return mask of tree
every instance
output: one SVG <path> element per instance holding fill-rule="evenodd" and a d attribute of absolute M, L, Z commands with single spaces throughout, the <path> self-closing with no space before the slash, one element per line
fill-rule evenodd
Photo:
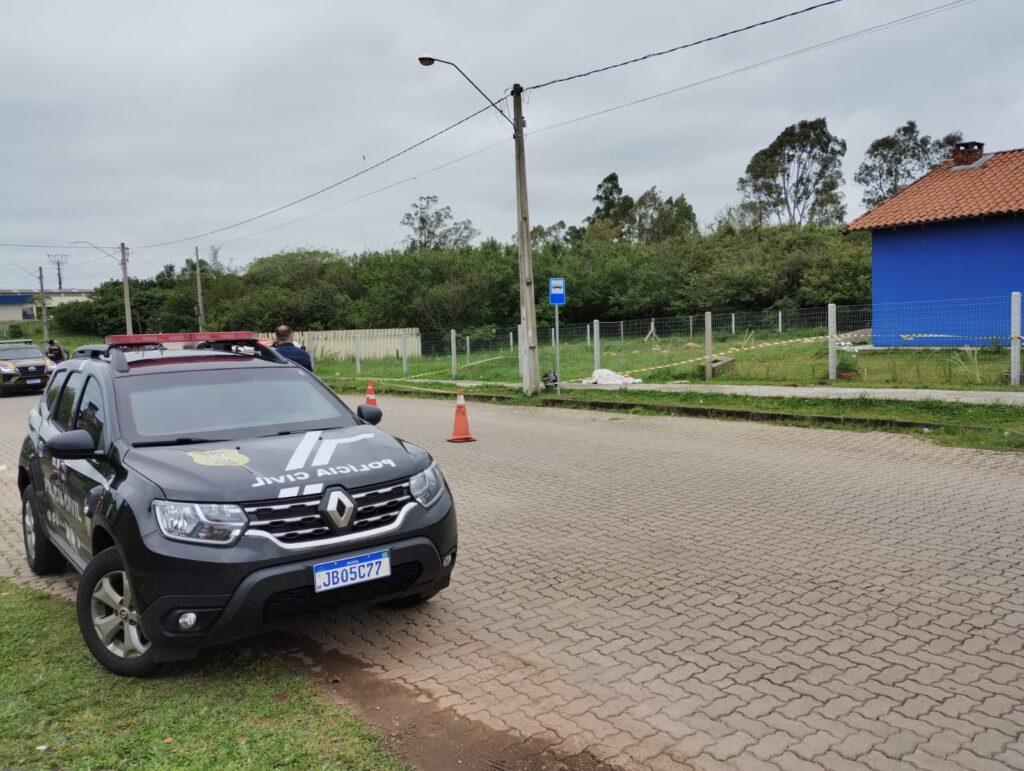
<path fill-rule="evenodd" d="M 738 189 L 743 195 L 743 207 L 759 224 L 767 224 L 773 217 L 778 224 L 802 225 L 812 223 L 827 226 L 840 224 L 846 218 L 841 189 L 843 181 L 841 163 L 846 151 L 846 142 L 829 132 L 825 117 L 812 120 L 803 120 L 784 129 L 769 146 L 755 153 L 748 165 L 744 176 L 738 180 Z"/>
<path fill-rule="evenodd" d="M 864 159 L 854 177 L 855 181 L 865 188 L 862 201 L 866 207 L 874 207 L 896 194 L 920 177 L 940 164 L 948 156 L 955 145 L 963 140 L 961 132 L 954 131 L 941 138 L 920 135 L 915 121 L 909 120 L 891 134 L 874 140 L 868 148 Z"/>
<path fill-rule="evenodd" d="M 670 196 L 664 200 L 656 187 L 652 187 L 636 199 L 631 226 L 627 230 L 628 240 L 642 244 L 651 244 L 676 237 L 696 234 L 698 230 L 697 218 L 693 209 L 682 194 L 676 200 Z"/>
<path fill-rule="evenodd" d="M 470 220 L 455 221 L 449 206 L 438 208 L 438 196 L 420 196 L 417 202 L 413 203 L 411 210 L 404 215 L 400 224 L 410 229 L 413 233 L 404 240 L 407 250 L 414 251 L 457 249 L 466 247 L 479 233 Z"/>
<path fill-rule="evenodd" d="M 596 234 L 591 234 L 592 238 L 596 236 L 619 238 L 628 232 L 633 225 L 635 202 L 633 198 L 624 194 L 617 173 L 611 172 L 598 185 L 593 200 L 597 205 L 593 213 L 586 221 L 589 229 L 597 228 Z"/>

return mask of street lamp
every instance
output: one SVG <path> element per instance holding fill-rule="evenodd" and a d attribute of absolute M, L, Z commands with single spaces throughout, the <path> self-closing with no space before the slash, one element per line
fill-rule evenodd
<path fill-rule="evenodd" d="M 121 256 L 119 261 L 122 269 L 123 295 L 124 299 L 126 334 L 133 334 L 133 325 L 130 301 L 130 295 L 129 282 L 127 268 L 127 250 L 123 241 L 120 245 Z M 91 246 L 117 262 L 118 258 L 87 240 L 77 240 L 70 243 L 75 244 L 85 244 Z"/>
<path fill-rule="evenodd" d="M 517 244 L 519 263 L 520 309 L 520 326 L 519 341 L 523 391 L 529 395 L 540 391 L 540 380 L 534 287 L 526 175 L 524 136 L 525 123 L 522 113 L 522 86 L 516 82 L 511 89 L 514 111 L 514 120 L 510 119 L 455 62 L 424 56 L 417 59 L 422 66 L 432 66 L 435 62 L 449 65 L 459 72 L 512 127 L 515 147 L 515 159 L 517 206 Z"/>

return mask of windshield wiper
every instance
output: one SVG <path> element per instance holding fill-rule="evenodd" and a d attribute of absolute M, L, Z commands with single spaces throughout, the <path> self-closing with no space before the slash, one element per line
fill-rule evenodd
<path fill-rule="evenodd" d="M 168 446 L 190 444 L 207 443 L 220 440 L 208 439 L 184 436 L 171 439 L 137 442 L 132 443 L 134 447 L 149 447 Z"/>

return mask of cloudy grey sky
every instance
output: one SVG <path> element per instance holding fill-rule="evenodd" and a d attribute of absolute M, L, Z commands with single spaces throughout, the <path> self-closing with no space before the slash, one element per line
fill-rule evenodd
<path fill-rule="evenodd" d="M 222 244 L 221 257 L 235 266 L 288 247 L 320 247 L 350 252 L 399 246 L 404 235 L 398 220 L 418 196 L 434 194 L 487 235 L 509 241 L 515 228 L 513 157 L 508 124 L 488 112 L 395 161 L 300 205 L 239 228 L 165 247 L 141 249 L 144 245 L 187 238 L 261 213 L 350 175 L 480 108 L 483 99 L 449 66 L 420 67 L 416 57 L 426 54 L 455 61 L 495 99 L 516 82 L 529 85 L 659 50 L 812 4 L 810 0 L 694 0 L 522 2 L 345 3 L 326 0 L 144 3 L 0 0 L 0 242 L 61 245 L 82 238 L 103 246 L 128 243 L 132 275 L 150 276 L 166 261 L 180 265 L 191 248 Z M 997 150 L 1023 146 L 1024 117 L 1024 4 L 1019 0 L 978 0 L 937 15 L 569 125 L 543 130 L 572 118 L 704 79 L 929 8 L 948 0 L 847 0 L 804 16 L 594 77 L 531 92 L 526 103 L 528 172 L 532 223 L 577 222 L 591 211 L 594 186 L 612 170 L 634 196 L 655 184 L 666 194 L 686 194 L 703 223 L 738 198 L 735 185 L 750 157 L 789 123 L 824 115 L 832 131 L 848 140 L 846 197 L 851 217 L 860 211 L 861 191 L 851 180 L 869 142 L 913 117 L 925 133 L 942 135 L 955 128 Z M 70 253 L 64 284 L 85 289 L 120 273 L 116 262 L 91 249 L 0 247 L 0 288 L 27 287 L 29 277 L 5 264 L 47 268 L 47 283 L 56 283 L 47 253 Z M 437 170 L 431 169 L 487 147 L 485 151 Z"/>

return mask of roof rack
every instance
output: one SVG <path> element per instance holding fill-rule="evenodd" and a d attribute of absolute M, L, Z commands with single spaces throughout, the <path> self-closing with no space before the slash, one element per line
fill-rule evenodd
<path fill-rule="evenodd" d="M 10 346 L 11 345 L 34 345 L 34 341 L 30 339 L 9 339 L 5 340 L 0 340 L 0 345 Z"/>
<path fill-rule="evenodd" d="M 119 349 L 109 345 L 95 344 L 80 346 L 74 351 L 71 358 L 75 359 L 86 358 L 97 360 L 106 357 L 114 367 L 115 371 L 120 372 L 129 372 L 128 364 L 123 352 Z"/>

